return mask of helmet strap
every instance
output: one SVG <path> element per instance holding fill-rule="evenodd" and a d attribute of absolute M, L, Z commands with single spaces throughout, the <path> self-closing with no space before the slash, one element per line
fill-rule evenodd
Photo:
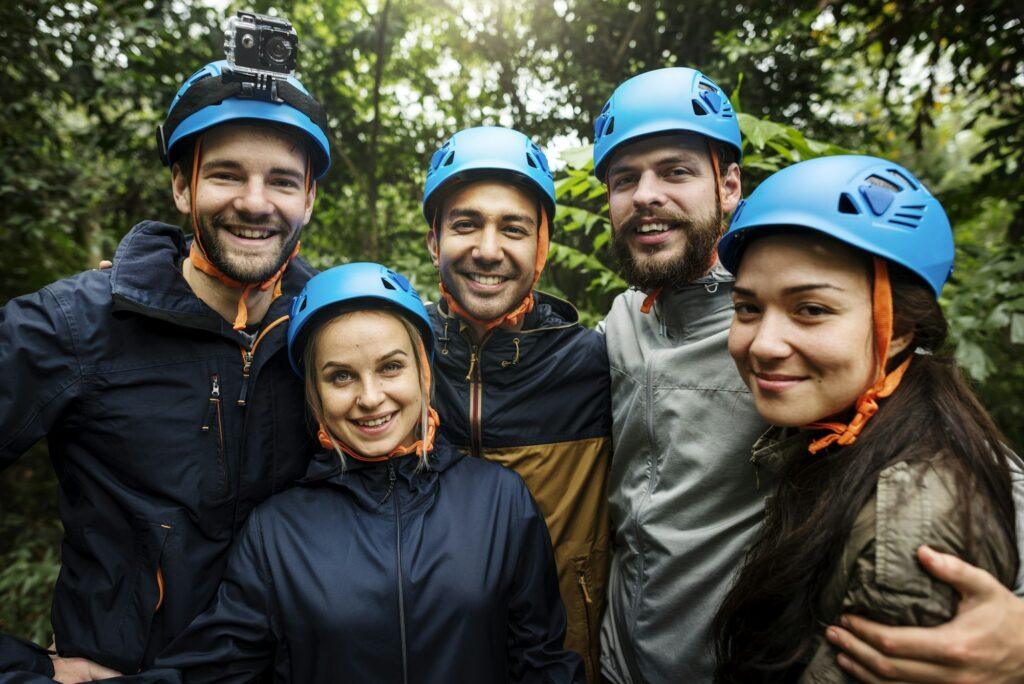
<path fill-rule="evenodd" d="M 534 273 L 531 289 L 517 307 L 511 311 L 497 318 L 487 321 L 476 318 L 466 311 L 446 289 L 439 277 L 439 290 L 447 305 L 449 312 L 482 328 L 487 332 L 505 325 L 512 327 L 520 325 L 527 314 L 533 310 L 535 304 L 534 297 L 534 291 L 545 266 L 550 244 L 548 219 L 546 210 L 541 203 L 539 208 L 540 224 L 538 230 L 538 242 L 534 268 Z M 439 250 L 441 232 L 438 223 L 437 210 L 435 215 L 431 230 Z"/>
<path fill-rule="evenodd" d="M 386 455 L 371 457 L 360 454 L 343 442 L 335 438 L 327 429 L 324 423 L 320 420 L 318 430 L 318 440 L 322 448 L 329 450 L 339 449 L 346 454 L 358 460 L 365 462 L 381 462 L 420 451 L 422 459 L 433 450 L 436 433 L 440 423 L 438 414 L 428 403 L 425 412 L 425 420 L 421 430 L 421 438 L 409 445 L 399 445 Z M 430 380 L 430 364 L 422 339 L 417 339 L 417 350 L 420 361 L 422 387 L 426 389 L 424 393 L 425 397 L 429 397 Z"/>
<path fill-rule="evenodd" d="M 242 290 L 237 307 L 236 315 L 233 325 L 233 330 L 242 330 L 246 327 L 248 320 L 247 298 L 254 288 L 265 291 L 273 287 L 273 300 L 282 295 L 281 282 L 284 272 L 299 252 L 301 243 L 297 242 L 293 251 L 274 275 L 262 283 L 242 283 L 226 275 L 211 262 L 203 245 L 197 209 L 197 193 L 203 135 L 199 135 L 195 140 L 190 185 L 190 212 L 194 238 L 189 254 L 189 260 L 196 269 L 216 279 L 229 288 Z M 304 185 L 305 197 L 309 194 L 311 187 L 310 160 L 307 155 Z"/>
<path fill-rule="evenodd" d="M 716 210 L 716 216 L 718 220 L 720 234 L 724 228 L 721 218 L 722 214 L 721 173 L 719 162 L 713 145 L 710 139 L 705 138 L 711 166 L 713 171 L 713 180 L 715 192 Z M 642 303 L 640 309 L 641 313 L 646 314 L 650 313 L 657 299 L 663 291 L 663 287 L 657 287 L 649 292 Z M 706 272 L 710 272 L 717 259 L 717 254 L 713 250 Z M 609 189 L 609 204 L 610 202 L 610 187 Z"/>
<path fill-rule="evenodd" d="M 879 407 L 877 400 L 891 395 L 899 385 L 912 359 L 912 354 L 889 374 L 885 370 L 893 328 L 893 310 L 891 288 L 886 261 L 882 258 L 874 256 L 873 325 L 875 341 L 877 373 L 875 382 L 856 400 L 856 414 L 848 424 L 832 422 L 815 422 L 803 427 L 809 430 L 825 430 L 831 433 L 812 442 L 807 449 L 813 455 L 834 443 L 844 446 L 854 443 L 868 421 L 877 411 Z"/>

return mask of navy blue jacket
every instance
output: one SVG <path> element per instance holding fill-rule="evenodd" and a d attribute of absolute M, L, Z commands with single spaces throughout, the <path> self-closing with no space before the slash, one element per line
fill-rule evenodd
<path fill-rule="evenodd" d="M 232 543 L 253 506 L 302 477 L 314 449 L 305 414 L 302 386 L 288 365 L 284 351 L 288 306 L 314 271 L 298 259 L 285 272 L 282 295 L 270 306 L 257 341 L 239 332 L 195 296 L 180 272 L 189 245 L 179 228 L 147 221 L 133 228 L 118 246 L 112 270 L 84 272 L 9 302 L 0 311 L 0 468 L 9 464 L 45 436 L 60 485 L 60 513 L 65 531 L 52 614 L 56 642 L 61 655 L 84 657 L 128 673 L 147 665 L 213 599 Z M 18 644 L 0 642 L 0 658 Z M 43 671 L 52 671 L 44 654 L 37 654 Z"/>
<path fill-rule="evenodd" d="M 521 479 L 513 472 L 481 459 L 469 458 L 442 442 L 430 456 L 430 469 L 417 470 L 418 458 L 408 456 L 377 464 L 348 459 L 345 472 L 333 451 L 316 457 L 300 486 L 269 499 L 253 511 L 234 550 L 215 602 L 158 659 L 157 668 L 175 668 L 179 672 L 151 671 L 128 681 L 174 681 L 182 674 L 185 682 L 248 682 L 272 666 L 276 681 L 309 683 L 322 682 L 584 682 L 581 657 L 562 648 L 566 617 L 560 598 L 551 547 L 544 521 Z"/>

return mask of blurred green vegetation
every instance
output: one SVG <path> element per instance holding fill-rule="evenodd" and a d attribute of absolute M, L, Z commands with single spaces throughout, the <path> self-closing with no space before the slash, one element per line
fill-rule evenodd
<path fill-rule="evenodd" d="M 304 255 L 320 268 L 354 259 L 380 260 L 410 275 L 427 297 L 437 297 L 433 271 L 425 255 L 419 202 L 425 166 L 432 151 L 456 129 L 481 124 L 515 125 L 555 152 L 560 203 L 550 262 L 541 286 L 575 301 L 587 323 L 598 321 L 624 285 L 611 267 L 604 189 L 588 173 L 592 119 L 617 84 L 637 71 L 676 64 L 701 68 L 734 95 L 745 139 L 744 188 L 748 194 L 769 172 L 797 160 L 849 150 L 891 158 L 914 170 L 943 202 L 956 230 L 958 267 L 943 296 L 960 361 L 1014 448 L 1024 447 L 1024 346 L 1024 30 L 1018 1 L 977 3 L 916 0 L 833 2 L 586 0 L 297 0 L 282 7 L 300 34 L 300 78 L 329 111 L 335 163 L 319 189 L 316 212 L 303 238 Z M 183 224 L 171 201 L 168 178 L 154 154 L 153 132 L 181 81 L 199 66 L 222 56 L 222 26 L 236 8 L 274 13 L 270 2 L 185 3 L 174 0 L 38 1 L 0 5 L 0 217 L 6 248 L 0 252 L 0 303 L 110 257 L 124 232 L 145 217 Z M 56 484 L 41 445 L 0 474 L 0 630 L 49 643 L 49 597 L 58 567 L 60 527 L 56 519 Z"/>

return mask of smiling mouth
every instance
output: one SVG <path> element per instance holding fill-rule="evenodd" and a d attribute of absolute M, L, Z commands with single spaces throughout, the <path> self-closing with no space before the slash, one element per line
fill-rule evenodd
<path fill-rule="evenodd" d="M 361 427 L 370 428 L 375 428 L 380 427 L 390 422 L 396 414 L 396 412 L 391 413 L 380 417 L 365 419 L 350 419 L 352 422 Z"/>
<path fill-rule="evenodd" d="M 667 222 L 653 222 L 649 223 L 643 223 L 636 226 L 635 232 L 639 234 L 660 233 L 670 230 L 676 227 L 676 224 Z"/>
<path fill-rule="evenodd" d="M 511 277 L 496 275 L 490 275 L 474 273 L 461 273 L 464 277 L 477 283 L 488 286 L 492 286 L 499 285 L 506 281 L 511 280 Z"/>
<path fill-rule="evenodd" d="M 224 226 L 224 229 L 237 237 L 248 239 L 264 240 L 276 235 L 277 231 L 270 229 L 233 226 Z"/>

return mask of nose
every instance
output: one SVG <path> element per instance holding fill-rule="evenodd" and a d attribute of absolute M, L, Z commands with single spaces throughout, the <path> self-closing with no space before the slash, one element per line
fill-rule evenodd
<path fill-rule="evenodd" d="M 357 399 L 357 403 L 360 408 L 366 411 L 372 411 L 381 405 L 386 397 L 381 384 L 378 379 L 373 378 L 362 383 L 361 391 Z"/>
<path fill-rule="evenodd" d="M 501 239 L 499 235 L 499 231 L 497 227 L 492 225 L 488 225 L 478 233 L 479 237 L 478 241 L 473 250 L 473 257 L 476 261 L 491 263 L 499 262 L 502 257 Z"/>
<path fill-rule="evenodd" d="M 632 201 L 634 208 L 638 210 L 646 209 L 650 207 L 659 207 L 665 204 L 666 199 L 662 189 L 661 181 L 654 170 L 645 170 L 640 175 L 635 189 L 633 194 Z"/>
<path fill-rule="evenodd" d="M 753 359 L 762 364 L 783 359 L 789 356 L 793 352 L 787 338 L 788 326 L 784 316 L 768 312 L 761 317 L 750 345 L 749 352 Z"/>
<path fill-rule="evenodd" d="M 266 185 L 260 177 L 251 177 L 246 183 L 241 192 L 235 199 L 234 204 L 236 210 L 241 213 L 258 216 L 273 214 L 274 208 L 268 197 Z"/>

